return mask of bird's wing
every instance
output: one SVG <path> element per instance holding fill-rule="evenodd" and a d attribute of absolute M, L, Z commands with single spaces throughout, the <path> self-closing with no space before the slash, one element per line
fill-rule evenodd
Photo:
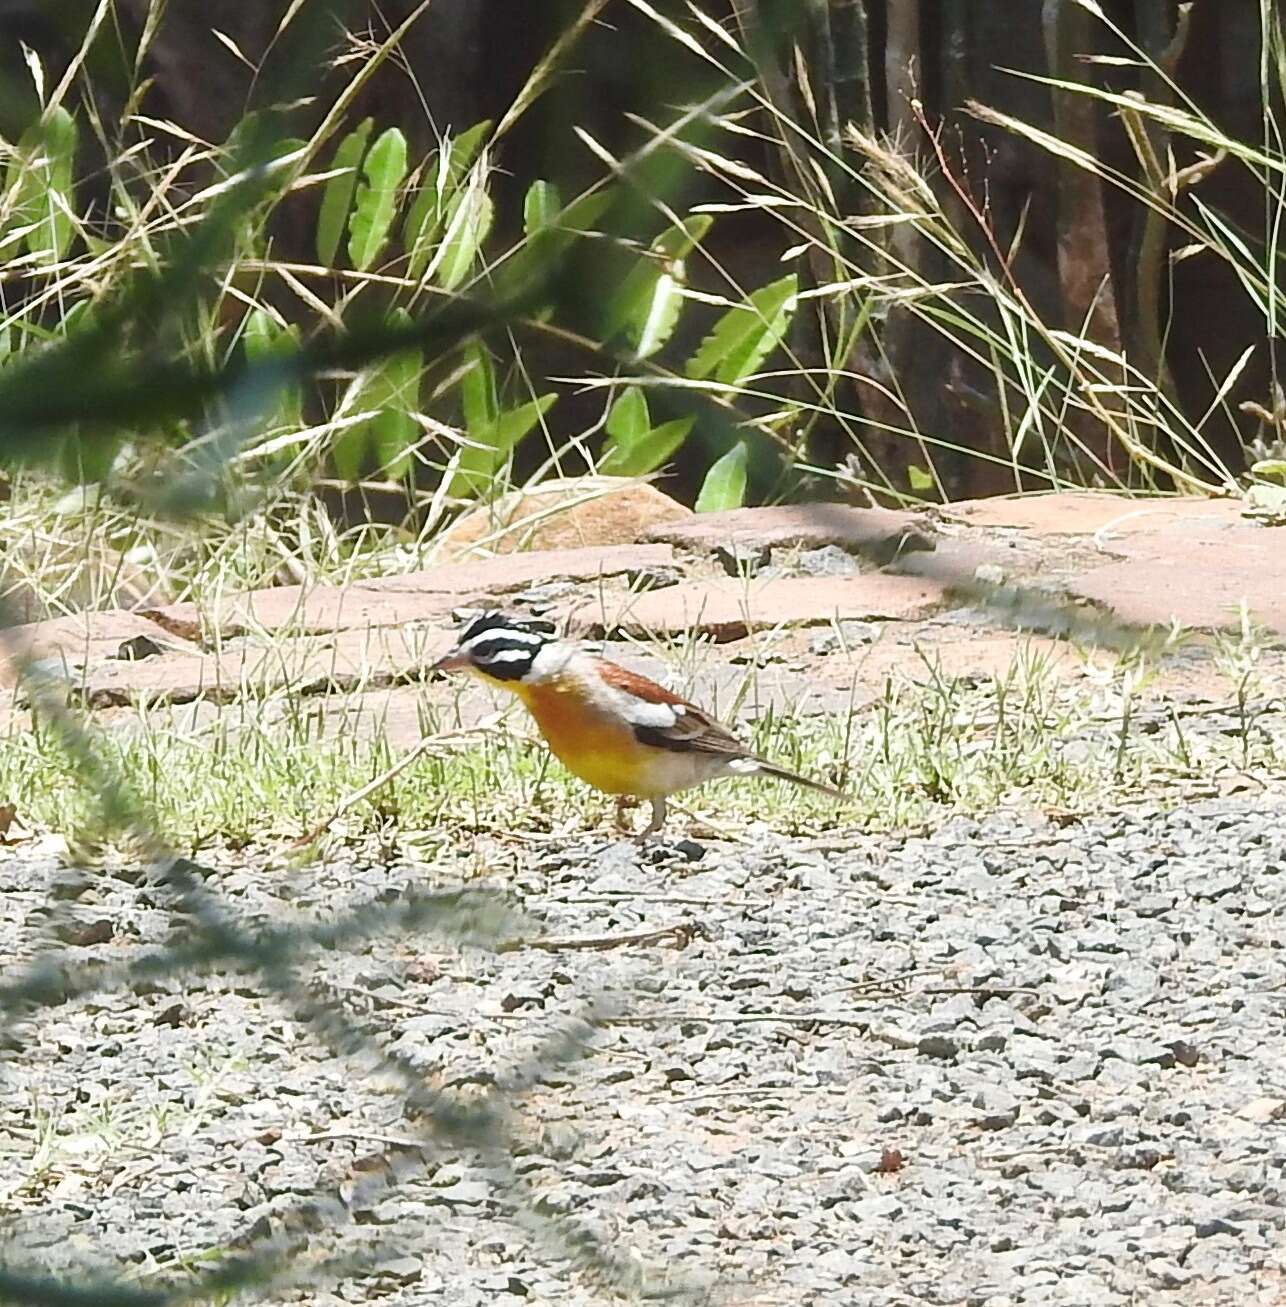
<path fill-rule="evenodd" d="M 744 758 L 748 753 L 746 746 L 713 717 L 647 678 L 611 662 L 603 661 L 598 666 L 604 683 L 621 693 L 625 713 L 639 743 L 678 752 L 698 752 Z"/>

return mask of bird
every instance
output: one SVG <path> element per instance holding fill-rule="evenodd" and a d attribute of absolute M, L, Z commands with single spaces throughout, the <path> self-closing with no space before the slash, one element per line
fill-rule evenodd
<path fill-rule="evenodd" d="M 648 678 L 558 636 L 552 622 L 511 617 L 497 610 L 486 610 L 466 625 L 453 648 L 429 669 L 441 673 L 464 672 L 516 695 L 528 710 L 553 754 L 576 776 L 598 790 L 617 796 L 617 823 L 622 826 L 630 798 L 651 802 L 651 820 L 638 837 L 646 841 L 665 825 L 668 796 L 721 777 L 759 775 L 786 781 L 842 800 L 847 797 L 841 790 L 798 774 L 755 754 L 712 716 Z"/>

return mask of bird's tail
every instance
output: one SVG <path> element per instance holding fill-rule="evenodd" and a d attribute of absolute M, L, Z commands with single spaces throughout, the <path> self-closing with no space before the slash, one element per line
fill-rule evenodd
<path fill-rule="evenodd" d="M 754 771 L 759 774 L 786 781 L 826 795 L 838 801 L 846 801 L 850 796 L 845 792 L 827 784 L 808 778 L 764 759 L 754 758 Z"/>

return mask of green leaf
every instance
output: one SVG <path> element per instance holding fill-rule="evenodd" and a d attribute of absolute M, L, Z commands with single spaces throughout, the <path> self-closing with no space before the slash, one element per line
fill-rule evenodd
<path fill-rule="evenodd" d="M 652 244 L 652 252 L 660 258 L 678 259 L 685 258 L 691 251 L 707 234 L 713 222 L 713 216 L 706 214 L 688 215 L 682 223 L 673 225 L 659 234 Z"/>
<path fill-rule="evenodd" d="M 549 225 L 536 230 L 512 256 L 506 258 L 498 273 L 500 281 L 515 287 L 523 287 L 540 280 L 580 235 L 593 230 L 598 220 L 615 202 L 617 194 L 612 188 L 581 195 L 552 217 Z"/>
<path fill-rule="evenodd" d="M 447 180 L 451 186 L 458 185 L 468 169 L 478 155 L 491 132 L 492 120 L 488 119 L 475 124 L 445 143 L 444 154 L 447 164 Z"/>
<path fill-rule="evenodd" d="M 389 480 L 399 480 L 408 475 L 412 469 L 414 448 L 423 436 L 422 427 L 413 415 L 417 405 L 419 380 L 423 372 L 423 359 L 420 351 L 410 351 L 390 358 L 383 374 L 390 390 L 389 406 L 372 422 L 372 443 L 376 467 L 381 476 Z"/>
<path fill-rule="evenodd" d="M 699 379 L 711 376 L 726 384 L 736 384 L 754 372 L 766 356 L 783 340 L 795 306 L 797 277 L 790 275 L 759 289 L 750 296 L 746 304 L 735 306 L 723 315 L 688 364 L 687 372 L 690 377 Z"/>
<path fill-rule="evenodd" d="M 77 123 L 69 111 L 59 106 L 50 114 L 46 127 L 45 147 L 48 159 L 48 241 L 42 245 L 58 260 L 64 256 L 75 234 L 75 225 L 71 214 L 73 210 L 74 163 L 78 137 Z M 34 239 L 30 245 L 33 252 L 38 248 Z"/>
<path fill-rule="evenodd" d="M 407 172 L 407 147 L 405 137 L 397 128 L 390 128 L 380 135 L 366 156 L 349 226 L 349 256 L 354 268 L 363 272 L 371 266 L 387 241 L 396 211 L 398 189 Z"/>
<path fill-rule="evenodd" d="M 647 475 L 666 463 L 687 437 L 695 422 L 695 415 L 669 421 L 643 433 L 640 438 L 632 442 L 619 442 L 609 449 L 599 464 L 601 474 L 634 477 Z"/>
<path fill-rule="evenodd" d="M 724 511 L 741 507 L 744 502 L 747 482 L 748 450 L 746 443 L 741 441 L 716 461 L 708 470 L 695 505 L 695 511 L 699 513 Z"/>
<path fill-rule="evenodd" d="M 558 398 L 557 393 L 548 393 L 518 407 L 504 412 L 483 429 L 469 428 L 470 445 L 462 446 L 448 493 L 455 497 L 479 497 L 493 486 L 497 473 L 516 444 L 529 433 Z"/>
<path fill-rule="evenodd" d="M 528 237 L 549 226 L 562 208 L 561 199 L 557 187 L 552 183 L 542 180 L 537 180 L 529 187 L 524 200 L 524 230 Z"/>
<path fill-rule="evenodd" d="M 934 478 L 930 472 L 916 465 L 909 465 L 907 469 L 909 487 L 915 492 L 932 491 L 935 485 Z"/>
<path fill-rule="evenodd" d="M 473 162 L 477 158 L 491 133 L 491 119 L 487 118 L 469 128 L 458 136 L 448 137 L 438 155 L 437 173 L 444 182 L 440 188 L 445 198 L 461 183 Z M 443 161 L 447 163 L 443 174 Z"/>
<path fill-rule="evenodd" d="M 78 129 L 75 119 L 65 108 L 58 106 L 31 125 L 23 135 L 7 171 L 6 193 L 13 196 L 12 226 L 30 228 L 24 239 L 28 250 L 38 257 L 55 261 L 63 257 L 75 235 L 73 182 Z"/>
<path fill-rule="evenodd" d="M 355 411 L 376 410 L 371 417 L 340 432 L 331 453 L 340 479 L 356 480 L 371 463 L 379 476 L 392 480 L 405 476 L 411 470 L 413 449 L 422 436 L 422 430 L 414 415 L 419 409 L 419 388 L 424 369 L 423 349 L 411 348 L 386 357 L 365 372 L 353 405 Z M 396 329 L 408 326 L 413 321 L 404 309 L 395 309 L 388 317 L 389 326 Z"/>
<path fill-rule="evenodd" d="M 486 189 L 486 162 L 483 158 L 475 167 L 466 186 L 455 196 L 448 207 L 446 226 L 441 249 L 441 259 L 436 271 L 436 280 L 442 288 L 449 291 L 458 288 L 470 274 L 480 249 L 490 230 L 494 216 L 494 208 Z"/>
<path fill-rule="evenodd" d="M 612 406 L 606 419 L 606 431 L 613 440 L 622 444 L 632 444 L 644 437 L 650 429 L 651 425 L 645 394 L 640 387 L 633 386 L 625 389 Z"/>
<path fill-rule="evenodd" d="M 408 276 L 419 278 L 427 265 L 432 251 L 432 242 L 437 230 L 436 209 L 437 199 L 431 185 L 422 184 L 408 212 L 403 229 L 403 244 L 408 257 Z"/>
<path fill-rule="evenodd" d="M 373 125 L 373 119 L 368 117 L 346 136 L 335 151 L 331 164 L 331 170 L 347 170 L 327 180 L 320 207 L 316 237 L 316 247 L 319 261 L 323 266 L 332 267 L 347 223 L 358 181 L 358 172 Z"/>
<path fill-rule="evenodd" d="M 634 356 L 640 360 L 647 358 L 661 348 L 674 332 L 683 304 L 682 287 L 685 281 L 683 261 L 677 261 L 669 271 L 661 274 L 654 285 L 646 316 L 640 329 Z"/>
<path fill-rule="evenodd" d="M 292 172 L 289 166 L 272 168 L 258 200 L 247 212 L 251 215 L 266 216 L 285 194 L 292 179 Z M 265 167 L 305 149 L 308 143 L 301 138 L 283 137 L 274 139 L 264 147 L 262 162 Z M 267 258 L 266 249 L 262 242 L 262 233 L 252 229 L 250 233 L 252 257 Z"/>
<path fill-rule="evenodd" d="M 1255 462 L 1250 469 L 1252 474 L 1269 480 L 1286 481 L 1286 460 L 1278 459 L 1268 459 Z"/>
<path fill-rule="evenodd" d="M 627 476 L 640 476 L 648 474 L 665 463 L 686 438 L 695 422 L 694 416 L 672 420 L 652 429 L 644 391 L 638 387 L 628 387 L 618 398 L 609 412 L 606 425 L 609 441 L 598 469 L 605 474 Z"/>
<path fill-rule="evenodd" d="M 404 248 L 409 257 L 408 275 L 418 279 L 429 264 L 435 241 L 445 219 L 448 205 L 493 126 L 489 119 L 475 125 L 454 139 L 447 138 L 425 176 L 407 216 L 403 231 Z"/>
<path fill-rule="evenodd" d="M 547 393 L 534 400 L 502 413 L 496 424 L 494 431 L 493 446 L 500 458 L 504 458 L 514 446 L 534 428 L 541 418 L 556 401 L 558 397 L 556 393 Z"/>
<path fill-rule="evenodd" d="M 295 353 L 299 344 L 299 334 L 295 326 L 281 327 L 266 310 L 257 307 L 248 312 L 242 331 L 242 339 L 247 362 L 254 363 Z M 302 427 L 302 397 L 300 387 L 296 384 L 283 387 L 279 392 L 272 411 L 264 415 L 264 425 L 268 427 Z"/>
<path fill-rule="evenodd" d="M 391 480 L 403 478 L 412 468 L 412 450 L 424 434 L 414 414 L 419 410 L 419 388 L 424 369 L 423 349 L 413 348 L 396 353 L 383 360 L 377 371 L 381 412 L 372 425 L 372 443 L 376 466 L 381 475 Z M 390 326 L 397 330 L 413 325 L 410 314 L 399 307 L 389 315 Z"/>
<path fill-rule="evenodd" d="M 670 226 L 653 241 L 648 254 L 640 259 L 627 275 L 610 301 L 604 325 L 604 333 L 607 340 L 623 331 L 640 359 L 655 353 L 672 334 L 682 307 L 681 289 L 685 278 L 684 257 L 707 232 L 713 220 L 709 215 L 692 215 L 683 224 Z"/>
<path fill-rule="evenodd" d="M 265 110 L 253 110 L 242 115 L 232 127 L 220 151 L 219 165 L 228 176 L 237 168 L 244 168 L 252 157 L 256 156 L 268 133 L 267 116 Z"/>
<path fill-rule="evenodd" d="M 331 458 L 337 479 L 348 482 L 359 481 L 366 463 L 370 440 L 369 424 L 365 423 L 349 425 L 337 432 L 331 447 Z M 366 406 L 359 405 L 359 411 Z"/>
<path fill-rule="evenodd" d="M 564 207 L 555 217 L 551 225 L 564 235 L 568 243 L 578 235 L 591 231 L 598 220 L 618 198 L 615 188 L 608 187 L 596 192 L 581 195 Z"/>

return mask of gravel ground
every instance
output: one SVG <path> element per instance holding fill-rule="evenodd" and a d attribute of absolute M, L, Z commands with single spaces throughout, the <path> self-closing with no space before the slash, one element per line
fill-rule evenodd
<path fill-rule="evenodd" d="M 515 1105 L 518 1181 L 640 1265 L 716 1282 L 732 1301 L 753 1304 L 1286 1303 L 1286 1064 L 1282 903 L 1286 895 L 1286 805 L 1272 795 L 1121 813 L 1063 828 L 1017 814 L 956 821 L 928 837 L 815 846 L 765 835 L 760 845 L 636 847 L 589 837 L 571 846 L 488 850 L 491 879 L 547 930 L 552 946 L 495 953 L 402 934 L 316 955 L 308 965 L 353 1017 L 436 1088 L 480 1094 L 597 995 L 618 995 L 620 1015 L 586 1039 L 581 1061 L 548 1071 Z M 309 1256 L 365 1258 L 275 1296 L 313 1303 L 589 1303 L 603 1299 L 510 1211 L 512 1188 L 497 1161 L 447 1147 L 420 1164 L 395 1146 L 423 1125 L 396 1079 L 330 1050 L 251 974 L 210 970 L 49 1005 L 17 1023 L 3 1067 L 7 1111 L 0 1120 L 0 1209 L 9 1265 L 60 1273 L 87 1266 L 133 1279 L 199 1270 L 211 1257 L 275 1234 L 315 1192 L 341 1195 L 353 1219 L 312 1235 Z M 28 844 L 0 860 L 0 936 L 11 982 L 51 940 L 82 962 L 127 962 L 192 932 L 170 912 L 172 892 L 125 866 L 70 884 L 48 848 Z M 232 854 L 213 862 L 206 883 L 244 921 L 281 924 L 456 883 L 478 851 L 452 865 L 338 861 L 293 870 Z M 608 950 L 582 947 L 592 939 L 669 931 Z"/>

